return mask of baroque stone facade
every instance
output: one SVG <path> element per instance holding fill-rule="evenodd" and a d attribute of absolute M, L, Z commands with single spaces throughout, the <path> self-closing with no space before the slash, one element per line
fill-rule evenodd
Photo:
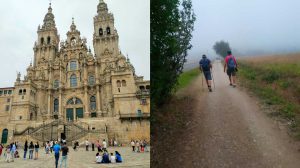
<path fill-rule="evenodd" d="M 38 127 L 59 120 L 63 123 L 71 122 L 87 130 L 89 137 L 97 138 L 102 137 L 109 139 L 115 138 L 121 142 L 126 143 L 133 139 L 150 139 L 150 125 L 149 121 L 150 113 L 150 101 L 149 96 L 150 86 L 150 82 L 135 74 L 135 70 L 129 59 L 122 54 L 119 48 L 119 38 L 118 33 L 114 25 L 114 15 L 108 11 L 107 3 L 100 0 L 97 9 L 97 14 L 94 18 L 94 30 L 93 39 L 94 55 L 86 45 L 87 39 L 81 37 L 80 31 L 77 29 L 73 19 L 65 41 L 61 41 L 57 30 L 51 4 L 44 18 L 42 26 L 38 26 L 37 33 L 37 40 L 33 45 L 34 59 L 27 69 L 27 73 L 21 81 L 21 73 L 18 73 L 14 87 L 0 89 L 0 122 L 0 133 L 1 141 L 5 142 L 5 137 L 9 141 L 30 136 L 30 132 L 37 132 Z M 59 125 L 55 134 L 59 137 L 64 131 Z M 31 138 L 35 138 L 32 134 Z"/>

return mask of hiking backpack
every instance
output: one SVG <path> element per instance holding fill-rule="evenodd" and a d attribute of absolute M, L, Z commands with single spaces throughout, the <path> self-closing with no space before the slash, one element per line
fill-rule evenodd
<path fill-rule="evenodd" d="M 228 60 L 227 65 L 229 69 L 235 69 L 236 68 L 236 64 L 234 60 L 233 56 L 230 56 Z"/>
<path fill-rule="evenodd" d="M 205 59 L 202 59 L 200 63 L 203 71 L 209 71 L 210 69 L 210 62 L 207 58 L 203 58 Z"/>

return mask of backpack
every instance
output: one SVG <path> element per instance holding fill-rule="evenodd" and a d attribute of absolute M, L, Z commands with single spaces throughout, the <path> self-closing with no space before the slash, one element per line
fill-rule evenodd
<path fill-rule="evenodd" d="M 200 66 L 201 66 L 203 71 L 209 71 L 210 69 L 210 62 L 207 58 L 203 58 L 200 62 Z"/>
<path fill-rule="evenodd" d="M 228 60 L 227 65 L 229 69 L 235 69 L 236 67 L 236 66 L 233 56 L 230 56 Z"/>

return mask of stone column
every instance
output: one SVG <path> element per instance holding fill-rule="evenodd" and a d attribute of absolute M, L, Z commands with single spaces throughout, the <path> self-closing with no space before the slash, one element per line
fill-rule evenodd
<path fill-rule="evenodd" d="M 96 87 L 96 105 L 97 115 L 98 117 L 101 116 L 101 110 L 100 105 L 101 107 L 100 102 L 100 87 L 98 84 Z"/>
<path fill-rule="evenodd" d="M 95 79 L 96 85 L 99 85 L 100 84 L 99 79 L 98 65 L 97 61 L 95 64 Z"/>
<path fill-rule="evenodd" d="M 64 114 L 63 116 L 62 105 L 63 107 L 62 102 L 62 91 L 63 90 L 59 89 L 59 107 L 58 118 L 63 118 Z"/>
<path fill-rule="evenodd" d="M 51 113 L 50 115 L 51 109 L 51 92 L 52 91 L 48 90 L 48 107 L 47 112 L 48 110 L 47 117 L 47 118 L 51 118 Z"/>
<path fill-rule="evenodd" d="M 62 98 L 62 82 L 63 78 L 62 73 L 62 67 L 60 63 L 59 67 L 60 65 L 59 69 L 60 73 L 59 71 L 60 74 L 59 77 L 60 75 L 59 80 L 59 115 L 58 113 L 60 119 L 61 118 L 63 119 L 64 118 L 63 107 L 62 101 L 63 103 Z"/>
<path fill-rule="evenodd" d="M 83 79 L 84 81 L 84 85 L 85 87 L 88 83 L 87 82 L 88 76 L 87 67 L 84 63 L 84 69 L 83 67 L 84 75 Z"/>
<path fill-rule="evenodd" d="M 87 118 L 90 117 L 89 107 L 89 103 L 88 90 L 86 85 L 84 88 L 84 93 L 85 95 L 84 96 L 86 104 L 85 109 L 85 113 L 84 114 L 85 116 L 83 117 Z"/>

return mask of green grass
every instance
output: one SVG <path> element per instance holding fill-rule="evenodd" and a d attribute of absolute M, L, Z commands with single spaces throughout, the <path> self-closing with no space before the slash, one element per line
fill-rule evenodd
<path fill-rule="evenodd" d="M 182 73 L 179 77 L 178 80 L 178 84 L 177 89 L 185 88 L 187 86 L 200 74 L 200 72 L 199 68 L 195 68 L 195 69 L 190 70 Z"/>
<path fill-rule="evenodd" d="M 255 64 L 251 63 L 246 60 L 244 60 L 239 63 L 239 80 L 243 86 L 248 88 L 255 93 L 258 97 L 262 99 L 264 103 L 275 108 L 276 112 L 282 117 L 293 122 L 291 126 L 295 132 L 296 136 L 300 138 L 300 110 L 299 99 L 295 99 L 300 92 L 299 85 L 300 78 L 299 74 L 300 70 L 300 66 L 293 63 L 285 63 L 281 64 L 269 62 L 260 62 Z"/>

